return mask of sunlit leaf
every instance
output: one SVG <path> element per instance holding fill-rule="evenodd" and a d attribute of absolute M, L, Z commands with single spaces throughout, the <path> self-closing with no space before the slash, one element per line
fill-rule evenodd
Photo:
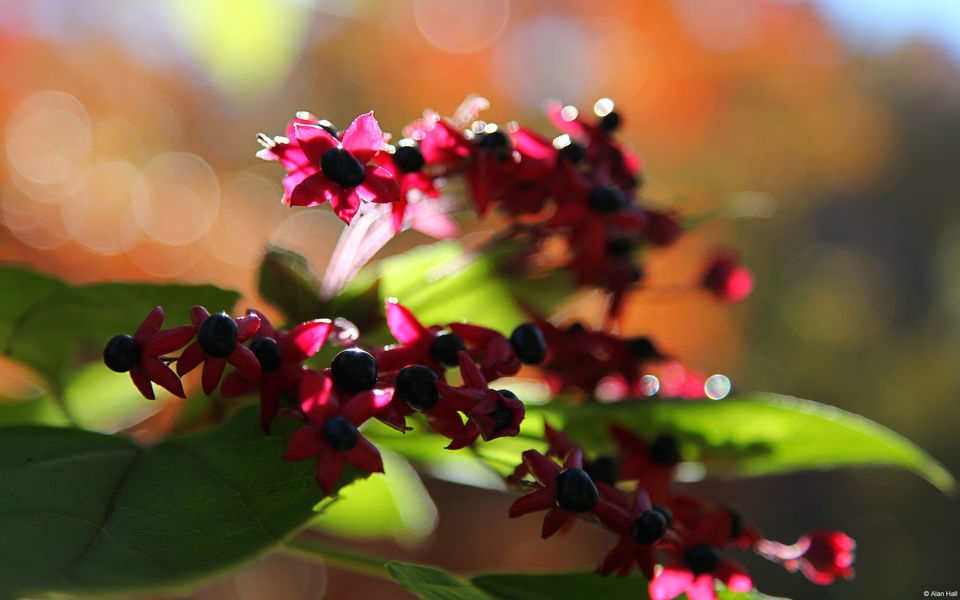
<path fill-rule="evenodd" d="M 711 401 L 636 400 L 605 405 L 597 404 L 542 408 L 548 420 L 564 421 L 566 431 L 575 439 L 595 451 L 611 451 L 607 425 L 615 422 L 648 437 L 664 434 L 673 434 L 682 445 L 685 460 L 701 462 L 709 475 L 730 476 L 754 476 L 802 470 L 860 466 L 881 466 L 902 468 L 915 472 L 945 493 L 956 493 L 956 483 L 953 476 L 939 463 L 910 441 L 889 429 L 860 416 L 829 406 L 795 398 L 771 394 L 756 394 L 751 396 Z"/>
<path fill-rule="evenodd" d="M 436 507 L 416 472 L 406 460 L 393 452 L 381 451 L 384 464 L 384 473 L 376 473 L 365 479 L 357 481 L 340 492 L 339 498 L 325 507 L 321 506 L 321 515 L 312 524 L 313 528 L 344 537 L 357 538 L 393 538 L 403 543 L 408 543 L 420 540 L 434 531 L 437 517 Z"/>
<path fill-rule="evenodd" d="M 218 429 L 169 440 L 144 450 L 125 438 L 77 430 L 26 426 L 0 429 L 0 468 L 5 482 L 0 488 L 0 597 L 47 591 L 97 593 L 153 589 L 186 584 L 239 566 L 262 554 L 308 521 L 322 494 L 316 482 L 313 461 L 287 462 L 280 459 L 287 438 L 280 434 L 265 436 L 259 428 L 257 407 L 251 405 Z M 281 420 L 275 424 L 277 433 L 289 433 L 294 423 Z"/>
<path fill-rule="evenodd" d="M 405 306 L 411 309 L 424 324 L 429 325 L 464 321 L 496 329 L 508 333 L 517 325 L 530 319 L 519 301 L 532 308 L 546 310 L 568 296 L 572 289 L 567 280 L 560 275 L 532 280 L 521 274 L 509 275 L 500 263 L 501 252 L 480 254 L 466 252 L 457 242 L 442 242 L 415 249 L 379 262 L 373 265 L 379 279 L 380 298 L 396 297 Z"/>

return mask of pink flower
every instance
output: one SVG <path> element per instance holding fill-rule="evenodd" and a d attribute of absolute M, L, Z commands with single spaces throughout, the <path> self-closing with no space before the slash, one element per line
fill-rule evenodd
<path fill-rule="evenodd" d="M 570 527 L 578 515 L 591 515 L 612 529 L 620 528 L 629 517 L 624 509 L 602 498 L 594 483 L 582 468 L 582 453 L 578 450 L 571 452 L 567 457 L 562 467 L 551 459 L 534 450 L 528 450 L 522 454 L 526 472 L 531 473 L 536 479 L 536 489 L 515 501 L 509 509 L 509 517 L 514 518 L 534 511 L 547 510 L 541 532 L 542 538 L 548 538 L 564 527 Z"/>
<path fill-rule="evenodd" d="M 822 585 L 831 584 L 838 576 L 850 580 L 854 575 L 853 565 L 856 542 L 844 533 L 836 530 L 818 530 L 802 535 L 794 545 L 786 545 L 768 540 L 761 540 L 757 545 L 758 552 L 765 557 L 781 563 L 790 571 L 800 570 L 811 582 Z"/>
<path fill-rule="evenodd" d="M 731 513 L 723 508 L 709 513 L 699 520 L 692 532 L 674 547 L 668 549 L 674 557 L 650 582 L 649 589 L 651 600 L 671 600 L 685 592 L 690 600 L 717 600 L 713 582 L 715 578 L 719 579 L 733 592 L 746 592 L 753 588 L 752 581 L 740 565 L 723 557 L 722 552 L 730 540 L 731 526 Z"/>
<path fill-rule="evenodd" d="M 286 461 L 297 461 L 312 457 L 317 457 L 317 480 L 325 495 L 330 494 L 338 482 L 346 462 L 367 473 L 383 472 L 382 458 L 375 446 L 361 435 L 357 428 L 372 417 L 377 408 L 376 393 L 370 390 L 351 395 L 342 404 L 334 392 L 332 378 L 321 372 L 310 370 L 303 374 L 300 394 L 302 410 L 308 422 L 292 435 L 283 456 Z"/>
<path fill-rule="evenodd" d="M 322 125 L 303 118 L 295 119 L 291 124 L 292 138 L 275 138 L 258 156 L 268 160 L 279 160 L 289 172 L 284 181 L 284 202 L 294 206 L 314 206 L 329 202 L 335 212 L 343 221 L 350 223 L 359 208 L 361 201 L 383 203 L 400 201 L 399 186 L 391 173 L 381 167 L 369 164 L 382 149 L 385 137 L 371 111 L 355 119 L 339 140 Z"/>
<path fill-rule="evenodd" d="M 228 362 L 241 371 L 249 379 L 258 381 L 262 374 L 261 366 L 255 354 L 242 343 L 251 337 L 258 329 L 260 325 L 259 317 L 253 313 L 233 319 L 224 313 L 212 315 L 203 307 L 195 306 L 190 311 L 191 320 L 197 331 L 197 340 L 185 349 L 177 363 L 177 373 L 182 376 L 203 363 L 202 380 L 202 388 L 207 395 L 211 394 L 217 386 Z"/>
<path fill-rule="evenodd" d="M 701 286 L 710 292 L 718 299 L 729 302 L 738 302 L 746 298 L 752 291 L 754 284 L 753 275 L 742 265 L 738 256 L 733 251 L 718 251 L 711 259 L 707 266 L 701 279 Z"/>
<path fill-rule="evenodd" d="M 459 387 L 454 387 L 438 381 L 436 386 L 442 396 L 453 408 L 466 414 L 468 418 L 467 424 L 453 439 L 447 449 L 458 449 L 470 444 L 480 437 L 487 441 L 500 437 L 515 436 L 519 433 L 520 425 L 525 415 L 525 406 L 510 390 L 494 390 L 489 388 L 483 376 L 466 351 L 459 351 L 460 373 L 465 385 Z"/>
<path fill-rule="evenodd" d="M 306 370 L 303 361 L 317 352 L 323 345 L 333 325 L 331 321 L 318 319 L 299 324 L 290 331 L 276 330 L 264 314 L 249 308 L 248 313 L 258 316 L 261 324 L 249 347 L 260 363 L 262 374 L 259 380 L 250 379 L 241 371 L 234 371 L 226 376 L 221 387 L 221 395 L 225 398 L 233 398 L 259 389 L 261 406 L 260 421 L 263 431 L 268 434 L 270 423 L 278 412 L 281 391 L 298 395 L 302 373 Z"/>
<path fill-rule="evenodd" d="M 182 398 L 185 396 L 181 381 L 160 356 L 184 347 L 194 336 L 197 329 L 192 325 L 178 327 L 163 331 L 159 331 L 164 319 L 163 307 L 155 307 L 147 316 L 132 337 L 125 335 L 117 335 L 109 341 L 103 353 L 104 362 L 111 369 L 117 372 L 129 372 L 131 379 L 144 397 L 153 400 L 155 396 L 151 382 L 155 382 L 172 393 Z"/>

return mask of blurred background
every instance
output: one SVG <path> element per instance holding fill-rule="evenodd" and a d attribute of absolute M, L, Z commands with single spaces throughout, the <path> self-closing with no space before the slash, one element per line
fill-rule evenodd
<path fill-rule="evenodd" d="M 429 107 L 447 115 L 471 92 L 491 99 L 487 121 L 513 120 L 551 132 L 540 110 L 543 100 L 556 97 L 587 112 L 598 97 L 612 97 L 624 119 L 622 135 L 645 160 L 645 200 L 690 215 L 716 210 L 722 215 L 647 263 L 647 289 L 633 297 L 623 326 L 626 334 L 652 334 L 662 347 L 703 372 L 726 372 L 738 389 L 775 391 L 833 404 L 897 429 L 958 473 L 957 408 L 960 387 L 960 3 L 927 1 L 805 0 L 473 0 L 208 0 L 204 1 L 0 0 L 0 257 L 78 282 L 113 280 L 208 282 L 241 291 L 256 306 L 255 269 L 267 243 L 300 251 L 321 272 L 342 225 L 329 211 L 280 206 L 282 168 L 255 159 L 257 131 L 279 135 L 296 110 L 309 110 L 343 128 L 357 115 L 373 109 L 384 130 L 395 134 Z M 788 542 L 814 527 L 841 528 L 858 540 L 857 579 L 821 588 L 751 556 L 742 556 L 761 592 L 797 598 L 920 598 L 925 590 L 958 590 L 955 551 L 960 522 L 958 505 L 915 476 L 897 471 L 847 471 L 696 484 L 697 492 L 739 505 L 770 537 Z M 462 573 L 496 570 L 592 569 L 614 541 L 602 532 L 579 526 L 566 539 L 539 540 L 537 518 L 506 519 L 509 496 L 427 479 L 427 488 L 439 507 L 435 531 L 420 538 L 358 543 L 386 557 L 431 563 Z M 410 598 L 393 584 L 287 559 L 269 559 L 250 571 L 177 598 Z M 694 292 L 675 292 L 699 275 L 703 253 L 716 245 L 737 248 L 758 279 L 753 297 L 731 309 Z"/>

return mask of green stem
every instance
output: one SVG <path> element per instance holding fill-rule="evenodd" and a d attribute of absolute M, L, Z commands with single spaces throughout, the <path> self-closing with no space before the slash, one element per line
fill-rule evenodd
<path fill-rule="evenodd" d="M 385 561 L 380 559 L 347 551 L 317 540 L 300 537 L 289 540 L 280 546 L 279 550 L 289 555 L 296 556 L 317 562 L 321 562 L 353 572 L 389 580 L 393 580 L 385 567 Z"/>

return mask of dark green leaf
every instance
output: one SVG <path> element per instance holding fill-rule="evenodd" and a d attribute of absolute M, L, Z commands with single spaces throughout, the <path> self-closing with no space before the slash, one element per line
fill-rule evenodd
<path fill-rule="evenodd" d="M 257 406 L 250 406 L 218 429 L 169 440 L 144 450 L 125 438 L 83 431 L 29 426 L 0 429 L 0 470 L 4 483 L 0 490 L 0 597 L 45 591 L 96 593 L 150 589 L 181 585 L 212 576 L 254 559 L 307 522 L 322 495 L 315 481 L 313 460 L 289 463 L 280 459 L 287 439 L 285 435 L 264 436 L 259 427 Z M 293 423 L 277 422 L 278 432 L 290 433 Z"/>
<path fill-rule="evenodd" d="M 332 318 L 339 315 L 330 316 L 325 314 L 325 305 L 318 296 L 320 281 L 312 270 L 304 257 L 296 253 L 277 247 L 273 247 L 268 249 L 261 263 L 258 282 L 258 290 L 263 297 L 282 311 L 291 322 L 298 323 L 317 318 Z"/>
<path fill-rule="evenodd" d="M 386 567 L 391 576 L 405 589 L 423 600 L 493 600 L 493 598 L 475 587 L 471 584 L 444 571 L 439 569 L 394 561 L 387 563 Z"/>
<path fill-rule="evenodd" d="M 903 468 L 915 472 L 945 493 L 956 493 L 956 483 L 952 475 L 939 463 L 910 441 L 889 429 L 862 417 L 833 407 L 791 397 L 769 394 L 757 394 L 747 397 L 708 401 L 637 400 L 605 405 L 596 404 L 542 408 L 549 421 L 563 421 L 569 434 L 590 449 L 602 452 L 611 450 L 607 425 L 616 422 L 649 438 L 662 434 L 672 434 L 681 442 L 685 460 L 701 462 L 709 475 L 732 476 L 754 476 L 808 469 L 823 469 L 853 466 L 883 466 Z"/>
<path fill-rule="evenodd" d="M 602 598 L 606 600 L 638 600 L 649 598 L 647 580 L 638 576 L 624 578 L 618 577 L 606 577 L 590 572 L 539 574 L 488 574 L 472 577 L 471 582 L 497 600 L 585 600 L 593 598 Z"/>
<path fill-rule="evenodd" d="M 162 284 L 126 284 L 120 283 L 98 284 L 74 287 L 52 286 L 48 283 L 38 283 L 39 287 L 49 290 L 47 294 L 31 296 L 32 302 L 22 308 L 16 318 L 11 321 L 11 328 L 6 338 L 5 351 L 11 357 L 33 368 L 57 388 L 61 387 L 65 368 L 73 359 L 81 362 L 101 360 L 102 348 L 112 336 L 122 333 L 132 334 L 153 307 L 164 306 L 167 317 L 163 327 L 171 327 L 189 323 L 189 308 L 194 305 L 203 305 L 212 311 L 231 310 L 240 295 L 211 286 L 191 286 Z"/>

